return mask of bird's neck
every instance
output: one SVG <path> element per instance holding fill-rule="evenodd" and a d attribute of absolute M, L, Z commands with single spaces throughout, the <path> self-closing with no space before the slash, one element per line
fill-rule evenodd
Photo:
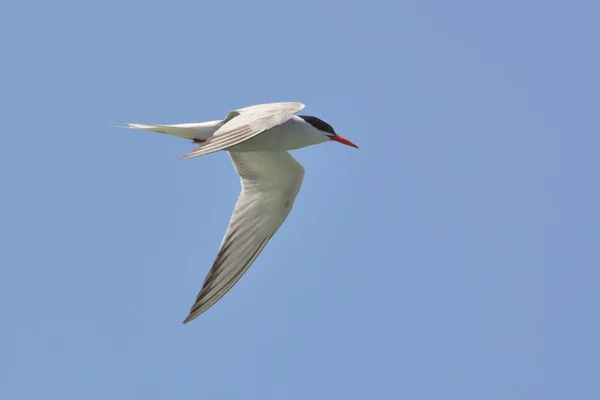
<path fill-rule="evenodd" d="M 324 134 L 302 119 L 295 116 L 283 125 L 283 130 L 280 143 L 283 150 L 292 150 L 318 144 L 322 143 L 329 140 Z"/>

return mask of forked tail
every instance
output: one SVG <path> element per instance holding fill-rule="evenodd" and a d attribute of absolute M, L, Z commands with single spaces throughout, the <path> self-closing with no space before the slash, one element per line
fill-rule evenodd
<path fill-rule="evenodd" d="M 196 142 L 201 142 L 207 139 L 222 125 L 222 121 L 207 121 L 209 122 L 195 123 L 190 123 L 170 125 L 143 124 L 139 123 L 117 122 L 111 122 L 112 127 L 133 129 L 150 131 L 179 137 L 192 140 Z"/>

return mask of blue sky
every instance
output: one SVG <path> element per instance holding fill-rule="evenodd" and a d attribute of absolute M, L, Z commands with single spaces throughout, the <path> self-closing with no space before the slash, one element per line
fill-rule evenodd
<path fill-rule="evenodd" d="M 4 1 L 0 4 L 0 108 L 2 112 L 0 250 L 0 397 L 8 399 L 368 399 L 600 399 L 600 317 L 600 227 L 599 150 L 600 100 L 597 1 L 503 1 L 305 2 L 256 1 L 252 2 Z M 305 182 L 290 217 L 243 279 L 219 303 L 189 325 L 181 325 L 214 258 L 239 191 L 239 182 L 225 153 L 181 162 L 176 160 L 194 147 L 187 141 L 151 133 L 111 129 L 108 121 L 178 123 L 218 119 L 234 108 L 270 101 L 302 101 L 307 114 L 320 116 L 361 147 L 360 151 L 330 143 L 293 152 L 306 169 Z"/>

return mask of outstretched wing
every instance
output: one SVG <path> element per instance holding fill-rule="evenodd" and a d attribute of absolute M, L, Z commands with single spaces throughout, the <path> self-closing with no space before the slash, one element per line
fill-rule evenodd
<path fill-rule="evenodd" d="M 214 152 L 225 149 L 245 141 L 263 132 L 287 121 L 296 113 L 304 108 L 304 104 L 295 102 L 285 102 L 281 103 L 272 103 L 252 106 L 236 110 L 229 113 L 224 120 L 224 125 L 217 130 L 212 136 L 193 151 L 180 158 L 180 160 L 201 156 Z"/>
<path fill-rule="evenodd" d="M 242 189 L 217 256 L 184 323 L 188 323 L 208 309 L 230 290 L 249 268 L 288 216 L 302 183 L 305 169 L 286 151 L 270 151 L 268 152 L 242 152 L 230 153 L 234 166 L 241 179 Z"/>

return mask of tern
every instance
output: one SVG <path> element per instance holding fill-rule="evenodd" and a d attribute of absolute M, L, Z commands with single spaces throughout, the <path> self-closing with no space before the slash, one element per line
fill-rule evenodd
<path fill-rule="evenodd" d="M 144 130 L 167 134 L 191 140 L 200 146 L 179 159 L 190 159 L 223 150 L 228 152 L 234 167 L 241 180 L 242 189 L 232 214 L 228 227 L 213 264 L 196 299 L 183 323 L 186 324 L 201 315 L 225 295 L 239 280 L 253 263 L 290 213 L 304 178 L 304 168 L 287 151 L 332 141 L 358 148 L 354 143 L 336 133 L 332 126 L 317 117 L 304 115 L 295 115 L 306 106 L 297 102 L 280 102 L 250 106 L 229 112 L 224 119 L 205 122 L 170 125 L 155 125 L 123 122 L 118 123 L 121 127 Z"/>

